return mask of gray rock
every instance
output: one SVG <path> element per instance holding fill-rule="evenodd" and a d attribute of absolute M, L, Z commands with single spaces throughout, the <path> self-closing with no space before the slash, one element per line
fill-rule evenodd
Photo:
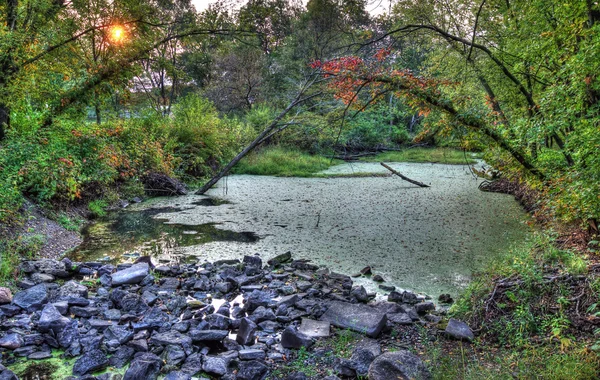
<path fill-rule="evenodd" d="M 385 326 L 387 321 L 386 315 L 380 311 L 370 306 L 359 304 L 351 304 L 346 302 L 334 301 L 320 319 L 329 322 L 338 327 L 350 329 L 367 335 L 373 338 L 377 337 Z"/>
<path fill-rule="evenodd" d="M 283 305 L 287 307 L 293 306 L 297 301 L 298 303 L 299 298 L 297 294 L 292 294 L 294 295 L 290 295 L 282 297 L 277 303 L 277 307 L 279 307 Z"/>
<path fill-rule="evenodd" d="M 86 286 L 79 283 L 75 281 L 68 281 L 62 286 L 58 290 L 58 296 L 57 294 L 59 300 L 66 300 L 70 298 L 77 297 L 88 298 L 88 289 Z"/>
<path fill-rule="evenodd" d="M 450 294 L 442 294 L 438 297 L 438 301 L 441 303 L 446 304 L 450 304 L 454 302 L 454 301 Z"/>
<path fill-rule="evenodd" d="M 62 348 L 66 348 L 70 347 L 74 343 L 78 343 L 79 335 L 78 324 L 78 320 L 71 320 L 62 330 L 58 335 L 59 344 Z"/>
<path fill-rule="evenodd" d="M 245 255 L 242 262 L 245 264 L 253 266 L 260 268 L 262 268 L 262 260 L 260 257 L 256 256 L 251 256 Z"/>
<path fill-rule="evenodd" d="M 17 376 L 11 371 L 7 369 L 3 369 L 5 370 L 0 371 L 0 380 L 19 380 Z"/>
<path fill-rule="evenodd" d="M 466 323 L 453 318 L 452 317 L 449 321 L 445 330 L 445 333 L 451 337 L 458 340 L 462 340 L 470 342 L 474 341 L 474 335 L 471 329 Z"/>
<path fill-rule="evenodd" d="M 32 273 L 37 272 L 47 274 L 61 278 L 69 277 L 69 272 L 68 272 L 64 262 L 59 261 L 51 259 L 42 259 L 44 260 L 30 261 L 26 261 L 21 264 L 21 270 L 25 273 Z"/>
<path fill-rule="evenodd" d="M 269 260 L 268 259 L 268 264 L 275 267 L 287 262 L 291 261 L 292 257 L 291 256 L 291 252 L 289 251 L 287 252 L 279 255 Z"/>
<path fill-rule="evenodd" d="M 270 293 L 265 291 L 254 290 L 247 298 L 245 307 L 250 313 L 256 309 L 261 306 L 266 307 L 271 303 L 272 298 Z"/>
<path fill-rule="evenodd" d="M 378 356 L 371 364 L 368 371 L 368 376 L 369 380 L 409 379 L 422 380 L 430 380 L 432 377 L 427 368 L 420 358 L 406 350 L 399 350 L 401 351 L 389 352 Z"/>
<path fill-rule="evenodd" d="M 38 324 L 38 328 L 40 332 L 45 333 L 51 330 L 56 334 L 62 331 L 65 327 L 70 322 L 69 318 L 63 316 L 53 304 L 46 304 L 41 314 Z"/>
<path fill-rule="evenodd" d="M 159 345 L 164 345 L 175 344 L 185 346 L 191 346 L 192 342 L 192 338 L 175 330 L 171 330 L 163 333 L 157 333 L 153 334 L 150 340 L 150 344 Z"/>
<path fill-rule="evenodd" d="M 247 318 L 242 318 L 238 332 L 236 338 L 236 342 L 242 345 L 249 345 L 253 344 L 256 338 L 255 334 L 258 326 L 254 322 Z"/>
<path fill-rule="evenodd" d="M 209 325 L 211 329 L 225 330 L 229 329 L 231 321 L 230 318 L 224 316 L 216 313 L 210 315 L 205 318 L 205 320 Z"/>
<path fill-rule="evenodd" d="M 0 338 L 0 347 L 5 348 L 10 350 L 14 350 L 20 348 L 24 343 L 23 339 L 21 335 L 16 333 L 10 333 Z"/>
<path fill-rule="evenodd" d="M 73 370 L 73 374 L 77 376 L 83 376 L 90 373 L 100 370 L 104 368 L 108 365 L 109 361 L 106 355 L 100 349 L 94 349 L 89 351 L 79 358 L 75 363 Z"/>
<path fill-rule="evenodd" d="M 68 313 L 68 309 L 69 305 L 67 301 L 61 301 L 53 303 L 53 304 L 61 315 L 64 315 Z"/>
<path fill-rule="evenodd" d="M 256 360 L 251 361 L 245 361 L 240 363 L 237 375 L 237 380 L 260 380 L 265 378 L 268 373 L 269 369 L 265 364 Z"/>
<path fill-rule="evenodd" d="M 126 327 L 128 326 L 112 325 L 105 330 L 104 334 L 106 341 L 116 341 L 121 345 L 126 343 L 133 338 L 133 332 Z"/>
<path fill-rule="evenodd" d="M 281 345 L 285 348 L 291 348 L 298 349 L 302 347 L 309 347 L 313 344 L 313 340 L 308 336 L 302 333 L 297 330 L 292 326 L 288 326 L 283 332 L 281 336 Z"/>
<path fill-rule="evenodd" d="M 124 375 L 123 380 L 157 380 L 162 364 L 162 360 L 156 355 L 149 353 L 145 353 L 135 357 L 129 368 Z"/>
<path fill-rule="evenodd" d="M 181 371 L 177 371 L 175 372 L 171 372 L 166 375 L 164 379 L 165 380 L 191 380 L 192 378 L 190 375 L 185 373 Z"/>
<path fill-rule="evenodd" d="M 111 276 L 112 280 L 112 286 L 117 286 L 127 284 L 136 284 L 141 282 L 149 273 L 149 267 L 147 263 L 140 263 L 112 274 Z"/>
<path fill-rule="evenodd" d="M 299 331 L 310 338 L 314 338 L 329 337 L 330 333 L 330 323 L 327 321 L 320 321 L 304 318 L 303 318 L 300 326 Z"/>
<path fill-rule="evenodd" d="M 372 279 L 373 281 L 378 282 L 385 282 L 385 280 L 381 275 L 377 274 L 372 277 Z"/>
<path fill-rule="evenodd" d="M 358 376 L 366 376 L 368 372 L 370 364 L 374 361 L 375 358 L 381 355 L 381 348 L 380 344 L 376 341 L 372 340 L 366 340 L 360 342 L 354 350 L 350 359 L 352 363 L 352 367 L 356 372 Z"/>
<path fill-rule="evenodd" d="M 74 306 L 69 309 L 71 314 L 72 314 L 77 317 L 84 318 L 89 318 L 93 316 L 98 315 L 99 311 L 97 308 L 93 307 L 84 307 Z"/>
<path fill-rule="evenodd" d="M 122 368 L 129 363 L 135 352 L 134 348 L 127 346 L 122 346 L 110 357 L 109 361 L 110 367 Z"/>
<path fill-rule="evenodd" d="M 49 351 L 40 351 L 30 354 L 27 358 L 30 360 L 41 360 L 48 359 L 52 357 L 52 353 Z"/>
<path fill-rule="evenodd" d="M 192 330 L 188 333 L 194 342 L 213 341 L 221 341 L 227 337 L 230 331 L 226 330 Z"/>
<path fill-rule="evenodd" d="M 240 350 L 238 353 L 240 359 L 243 360 L 262 360 L 266 358 L 266 352 L 262 350 L 258 349 L 243 349 L 245 350 Z"/>
<path fill-rule="evenodd" d="M 43 305 L 47 304 L 48 298 L 48 292 L 47 288 L 45 284 L 40 284 L 27 289 L 16 293 L 13 299 L 14 304 L 20 307 L 28 312 L 33 312 L 42 309 Z"/>
<path fill-rule="evenodd" d="M 402 295 L 402 302 L 404 303 L 411 304 L 415 304 L 420 301 L 417 295 L 411 292 L 407 291 L 405 291 Z"/>
<path fill-rule="evenodd" d="M 163 352 L 163 357 L 166 364 L 170 367 L 174 367 L 180 365 L 186 358 L 186 354 L 182 347 L 178 345 L 169 345 Z"/>
<path fill-rule="evenodd" d="M 191 376 L 194 376 L 202 370 L 202 365 L 203 359 L 201 354 L 196 353 L 187 357 L 182 367 L 181 366 L 181 371 Z"/>
<path fill-rule="evenodd" d="M 426 314 L 427 312 L 435 310 L 435 304 L 432 302 L 422 302 L 414 305 L 414 308 L 417 313 L 421 315 Z"/>
<path fill-rule="evenodd" d="M 91 328 L 99 331 L 103 331 L 107 328 L 113 325 L 114 324 L 110 321 L 101 320 L 97 319 L 89 319 L 88 322 Z"/>
<path fill-rule="evenodd" d="M 11 303 L 13 298 L 12 293 L 10 290 L 10 289 L 4 287 L 0 287 L 0 305 L 8 304 Z"/>
<path fill-rule="evenodd" d="M 220 356 L 205 356 L 203 360 L 202 366 L 202 370 L 210 374 L 221 376 L 225 375 L 227 373 L 229 361 L 227 358 Z"/>
<path fill-rule="evenodd" d="M 406 313 L 398 312 L 400 313 L 391 313 L 387 314 L 387 317 L 389 321 L 400 325 L 409 325 L 413 323 L 413 321 L 411 317 Z"/>
<path fill-rule="evenodd" d="M 396 290 L 396 287 L 391 285 L 380 284 L 379 287 L 381 289 L 385 291 L 392 292 Z"/>
<path fill-rule="evenodd" d="M 357 301 L 365 303 L 369 300 L 366 289 L 362 285 L 360 286 L 354 286 L 351 291 L 351 294 Z"/>
<path fill-rule="evenodd" d="M 30 279 L 35 283 L 37 284 L 44 283 L 50 283 L 54 281 L 55 277 L 51 275 L 43 273 L 34 273 L 30 275 Z"/>

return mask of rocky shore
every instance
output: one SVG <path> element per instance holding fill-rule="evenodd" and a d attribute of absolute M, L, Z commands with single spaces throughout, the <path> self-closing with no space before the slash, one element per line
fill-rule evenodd
<path fill-rule="evenodd" d="M 387 288 L 387 301 L 368 293 L 362 286 L 354 286 L 351 277 L 320 268 L 304 260 L 293 260 L 289 252 L 263 262 L 259 256 L 246 256 L 241 260 L 227 260 L 211 263 L 154 266 L 149 257 L 143 257 L 133 264 L 112 265 L 51 260 L 28 261 L 21 264 L 22 279 L 17 285 L 22 289 L 13 295 L 9 289 L 0 287 L 0 380 L 33 377 L 11 370 L 25 361 L 30 365 L 58 358 L 72 364 L 67 379 L 170 379 L 213 378 L 246 380 L 272 378 L 304 379 L 311 378 L 328 379 L 366 377 L 373 380 L 397 378 L 427 379 L 432 378 L 425 364 L 405 347 L 392 350 L 384 342 L 390 335 L 417 326 L 439 326 L 434 330 L 450 339 L 472 341 L 473 334 L 467 325 L 457 320 L 444 318 L 445 311 L 421 295 Z M 361 338 L 351 342 L 346 356 L 338 356 L 326 343 L 345 330 Z M 322 366 L 317 376 L 290 364 L 300 355 L 308 354 Z M 51 373 L 37 374 L 39 378 L 57 378 Z"/>

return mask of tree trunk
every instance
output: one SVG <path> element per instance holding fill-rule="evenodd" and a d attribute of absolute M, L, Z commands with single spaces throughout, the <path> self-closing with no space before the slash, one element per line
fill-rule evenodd
<path fill-rule="evenodd" d="M 97 124 L 101 124 L 101 116 L 100 109 L 98 105 L 99 104 L 95 104 L 95 108 L 96 122 Z"/>
<path fill-rule="evenodd" d="M 7 105 L 3 104 L 0 104 L 0 141 L 2 141 L 5 137 L 5 132 L 6 128 L 10 126 L 10 110 Z"/>

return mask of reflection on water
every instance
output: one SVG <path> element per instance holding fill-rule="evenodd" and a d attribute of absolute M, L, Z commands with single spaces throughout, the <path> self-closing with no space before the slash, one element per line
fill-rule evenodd
<path fill-rule="evenodd" d="M 217 223 L 209 223 L 198 225 L 187 225 L 166 223 L 167 219 L 155 218 L 159 213 L 171 213 L 183 210 L 179 208 L 166 207 L 135 211 L 121 211 L 86 227 L 83 231 L 84 241 L 69 257 L 79 261 L 94 261 L 120 262 L 130 259 L 135 259 L 140 256 L 148 255 L 169 261 L 182 261 L 177 248 L 194 246 L 216 241 L 254 243 L 260 239 L 254 232 L 237 232 L 220 229 L 216 227 Z"/>

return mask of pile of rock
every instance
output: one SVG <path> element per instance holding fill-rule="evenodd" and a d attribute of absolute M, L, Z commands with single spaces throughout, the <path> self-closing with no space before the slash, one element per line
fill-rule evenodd
<path fill-rule="evenodd" d="M 291 257 L 287 252 L 270 260 L 266 267 L 258 256 L 245 256 L 242 261 L 228 260 L 212 263 L 159 266 L 155 269 L 147 256 L 134 264 L 73 263 L 67 259 L 31 261 L 21 264 L 21 271 L 25 276 L 18 284 L 24 289 L 13 295 L 8 289 L 0 288 L 0 351 L 5 366 L 23 357 L 33 360 L 50 358 L 52 349 L 61 349 L 65 357 L 77 358 L 73 370 L 73 378 L 94 379 L 91 374 L 106 368 L 126 368 L 124 379 L 156 379 L 160 373 L 168 379 L 188 379 L 203 373 L 225 379 L 263 379 L 293 353 L 289 350 L 311 346 L 317 338 L 329 337 L 331 325 L 354 330 L 368 337 L 354 351 L 351 359 L 336 360 L 335 371 L 342 376 L 368 375 L 373 380 L 395 373 L 403 376 L 428 378 L 429 374 L 419 358 L 406 351 L 383 353 L 376 339 L 381 332 L 399 325 L 436 322 L 441 318 L 435 314 L 435 305 L 410 292 L 391 292 L 387 302 L 366 304 L 375 297 L 360 286 L 354 286 L 351 278 Z M 468 340 L 473 338 L 467 326 L 452 320 L 448 325 L 458 338 Z M 0 379 L 16 378 L 0 361 Z M 96 378 L 101 379 L 117 378 L 107 373 Z"/>

